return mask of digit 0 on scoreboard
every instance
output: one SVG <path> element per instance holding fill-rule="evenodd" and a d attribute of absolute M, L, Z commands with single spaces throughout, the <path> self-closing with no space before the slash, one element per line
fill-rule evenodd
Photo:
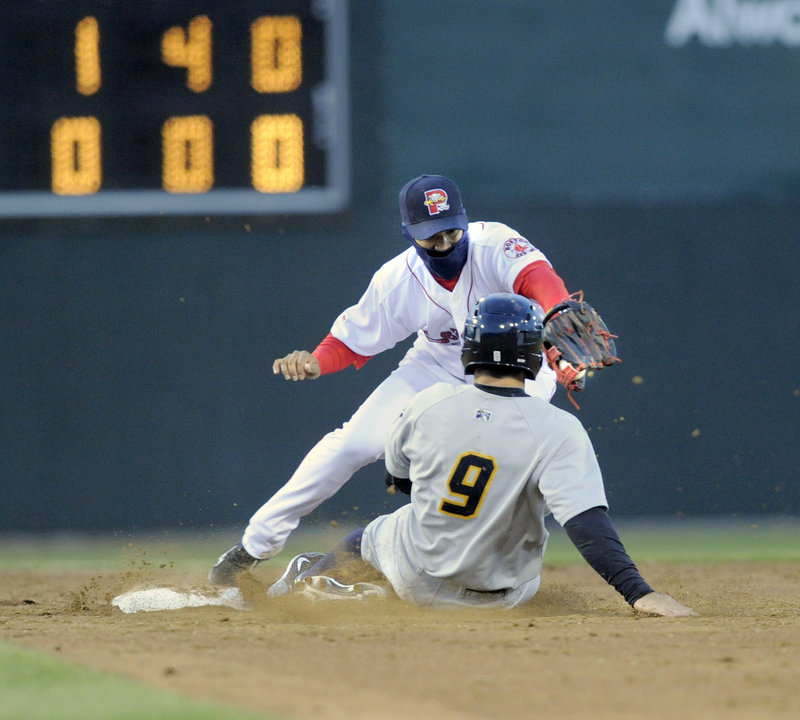
<path fill-rule="evenodd" d="M 0 108 L 0 217 L 25 217 L 101 215 L 318 213 L 342 210 L 349 200 L 349 132 L 347 72 L 346 0 L 230 0 L 224 4 L 214 0 L 141 0 L 137 3 L 77 0 L 68 3 L 9 0 L 10 12 L 0 30 L 4 59 L 0 61 L 0 78 L 6 97 Z"/>

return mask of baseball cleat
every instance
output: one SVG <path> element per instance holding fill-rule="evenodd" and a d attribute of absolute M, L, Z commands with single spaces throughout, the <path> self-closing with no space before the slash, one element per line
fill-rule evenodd
<path fill-rule="evenodd" d="M 312 600 L 364 600 L 372 598 L 387 598 L 387 591 L 381 586 L 366 582 L 359 582 L 352 584 L 344 584 L 330 577 L 322 575 L 304 577 L 296 586 L 295 591 L 300 594 Z"/>
<path fill-rule="evenodd" d="M 308 552 L 296 556 L 290 561 L 286 570 L 280 579 L 273 584 L 267 591 L 267 597 L 277 597 L 282 596 L 294 591 L 298 575 L 309 569 L 324 556 L 324 553 L 314 552 Z"/>
<path fill-rule="evenodd" d="M 211 584 L 222 586 L 232 586 L 236 584 L 236 579 L 239 574 L 243 572 L 252 570 L 261 560 L 253 557 L 245 550 L 241 544 L 237 544 L 220 556 L 217 562 L 208 574 L 208 579 Z"/>

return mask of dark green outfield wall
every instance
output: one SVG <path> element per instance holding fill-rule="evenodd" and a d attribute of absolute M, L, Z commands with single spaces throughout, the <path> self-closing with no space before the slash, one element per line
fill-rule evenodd
<path fill-rule="evenodd" d="M 117 529 L 241 524 L 282 483 L 314 441 L 344 420 L 400 358 L 403 347 L 352 370 L 312 383 L 287 384 L 271 376 L 271 359 L 297 347 L 312 348 L 327 331 L 337 312 L 358 298 L 377 265 L 403 248 L 395 204 L 397 188 L 422 171 L 450 174 L 461 186 L 471 219 L 505 220 L 543 249 L 572 290 L 582 289 L 618 335 L 623 364 L 596 376 L 579 400 L 603 467 L 614 514 L 797 514 L 800 510 L 800 364 L 797 353 L 800 250 L 800 36 L 780 10 L 791 3 L 761 2 L 773 14 L 753 25 L 748 2 L 651 2 L 638 11 L 631 3 L 519 2 L 490 3 L 351 2 L 352 200 L 348 211 L 332 217 L 165 218 L 0 222 L 0 531 L 54 528 Z M 399 504 L 383 492 L 382 468 L 373 465 L 315 513 L 317 519 L 365 519 Z M 676 5 L 683 14 L 685 45 L 666 33 Z M 561 392 L 555 403 L 574 412 Z"/>

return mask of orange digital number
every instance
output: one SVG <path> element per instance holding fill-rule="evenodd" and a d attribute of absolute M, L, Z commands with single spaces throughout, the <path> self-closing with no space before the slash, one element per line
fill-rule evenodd
<path fill-rule="evenodd" d="M 162 179 L 164 190 L 173 193 L 202 193 L 210 190 L 214 182 L 213 153 L 213 124 L 206 115 L 170 117 L 162 127 L 163 155 Z"/>
<path fill-rule="evenodd" d="M 301 24 L 297 16 L 264 16 L 254 21 L 251 26 L 251 85 L 259 93 L 272 93 L 289 92 L 295 90 L 302 83 L 302 35 Z"/>
<path fill-rule="evenodd" d="M 176 67 L 185 67 L 187 71 L 187 86 L 195 92 L 199 93 L 208 89 L 212 82 L 212 24 L 208 16 L 197 16 L 191 20 L 188 29 L 188 34 L 181 26 L 174 26 L 165 31 L 162 37 L 161 47 L 162 59 L 165 64 Z"/>
<path fill-rule="evenodd" d="M 76 25 L 75 34 L 75 46 L 74 50 L 76 71 L 76 84 L 78 92 L 83 95 L 92 95 L 100 89 L 101 83 L 101 75 L 99 45 L 100 36 L 98 23 L 95 17 L 90 16 L 84 18 Z"/>
<path fill-rule="evenodd" d="M 296 114 L 288 115 L 263 115 L 256 118 L 251 125 L 252 145 L 252 182 L 255 190 L 265 193 L 288 193 L 300 190 L 304 181 L 304 169 L 303 122 Z"/>
<path fill-rule="evenodd" d="M 53 192 L 60 195 L 87 195 L 95 193 L 100 189 L 102 176 L 101 165 L 101 126 L 96 117 L 61 117 L 52 126 L 51 135 L 52 187 Z"/>

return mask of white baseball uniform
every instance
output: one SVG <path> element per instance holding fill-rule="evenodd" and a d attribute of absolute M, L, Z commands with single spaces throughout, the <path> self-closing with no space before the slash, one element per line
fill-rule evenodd
<path fill-rule="evenodd" d="M 452 292 L 438 284 L 412 247 L 384 264 L 375 274 L 361 300 L 336 318 L 330 333 L 359 355 L 372 356 L 391 348 L 416 332 L 416 339 L 396 370 L 375 389 L 346 424 L 326 435 L 311 449 L 287 483 L 253 515 L 241 541 L 249 555 L 264 559 L 277 554 L 301 519 L 338 491 L 358 469 L 383 457 L 385 434 L 412 396 L 438 381 L 458 385 L 468 383 L 461 364 L 462 333 L 468 313 L 480 297 L 497 292 L 513 292 L 514 281 L 526 265 L 547 260 L 543 253 L 505 224 L 493 222 L 471 222 L 468 229 L 469 247 L 467 261 Z M 545 362 L 535 382 L 528 382 L 527 391 L 549 401 L 556 388 L 556 375 Z"/>
<path fill-rule="evenodd" d="M 419 605 L 440 607 L 471 605 L 512 607 L 530 599 L 537 590 L 548 533 L 543 522 L 548 508 L 561 525 L 589 508 L 608 507 L 600 469 L 586 431 L 576 417 L 535 397 L 513 395 L 514 390 L 465 386 L 457 387 L 440 383 L 418 394 L 394 424 L 386 440 L 386 468 L 395 477 L 412 479 L 411 502 L 393 513 L 378 517 L 366 526 L 361 542 L 362 557 L 385 575 L 401 598 Z"/>

